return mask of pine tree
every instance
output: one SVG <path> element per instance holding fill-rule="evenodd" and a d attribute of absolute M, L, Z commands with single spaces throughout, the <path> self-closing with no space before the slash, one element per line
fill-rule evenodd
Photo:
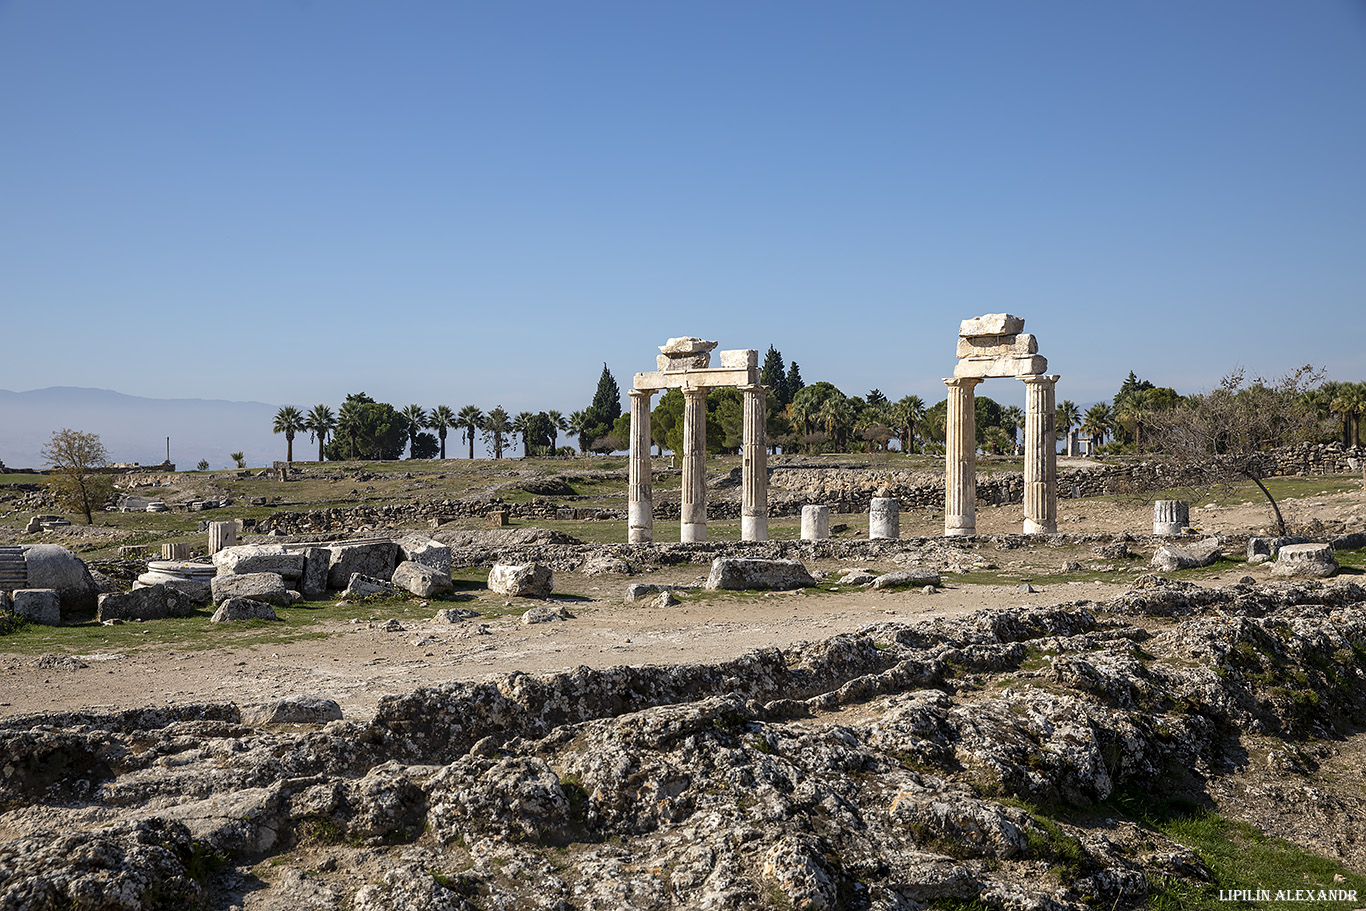
<path fill-rule="evenodd" d="M 784 399 L 785 403 L 790 403 L 801 389 L 804 388 L 805 384 L 801 377 L 798 363 L 794 361 L 788 371 L 786 379 L 786 385 L 784 393 Z"/>
<path fill-rule="evenodd" d="M 774 346 L 770 345 L 761 370 L 760 383 L 771 391 L 774 397 L 778 399 L 781 404 L 788 404 L 782 399 L 786 389 L 787 380 L 784 362 L 781 354 Z"/>
<path fill-rule="evenodd" d="M 603 368 L 592 403 L 592 408 L 596 409 L 600 420 L 610 425 L 622 414 L 621 394 L 617 383 L 611 374 L 605 362 Z"/>

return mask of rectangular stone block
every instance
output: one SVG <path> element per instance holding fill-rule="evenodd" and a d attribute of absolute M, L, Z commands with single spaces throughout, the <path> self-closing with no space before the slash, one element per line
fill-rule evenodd
<path fill-rule="evenodd" d="M 634 389 L 703 388 L 754 385 L 758 382 L 759 371 L 757 367 L 745 368 L 713 368 L 675 373 L 659 372 L 639 373 L 634 376 L 633 385 Z"/>
<path fill-rule="evenodd" d="M 54 589 L 19 589 L 12 592 L 12 610 L 16 615 L 25 616 L 32 622 L 39 625 L 60 626 L 60 594 Z"/>
<path fill-rule="evenodd" d="M 657 356 L 657 369 L 662 372 L 675 372 L 708 368 L 710 361 L 710 355 L 706 352 L 695 355 L 672 356 L 663 354 Z"/>
<path fill-rule="evenodd" d="M 1016 335 L 996 336 L 972 338 L 959 338 L 956 355 L 959 358 L 978 357 L 1026 356 L 1038 353 L 1037 339 L 1031 334 L 1023 333 Z"/>
<path fill-rule="evenodd" d="M 958 361 L 953 374 L 955 378 L 1009 378 L 1044 374 L 1047 369 L 1047 359 L 1040 355 L 1020 357 L 986 358 L 963 359 Z"/>
<path fill-rule="evenodd" d="M 728 350 L 719 352 L 721 368 L 758 368 L 758 351 L 753 349 L 745 349 L 743 350 Z"/>
<path fill-rule="evenodd" d="M 960 327 L 960 336 L 967 338 L 987 336 L 1015 335 L 1023 331 L 1025 319 L 1008 314 L 1001 314 L 988 314 L 962 321 Z"/>

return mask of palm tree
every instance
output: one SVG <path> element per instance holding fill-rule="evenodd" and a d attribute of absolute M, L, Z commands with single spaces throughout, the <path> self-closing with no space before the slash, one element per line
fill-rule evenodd
<path fill-rule="evenodd" d="M 431 413 L 427 416 L 426 426 L 436 431 L 438 435 L 440 446 L 440 457 L 443 461 L 446 457 L 446 444 L 447 430 L 458 426 L 456 414 L 447 406 L 439 405 L 432 409 Z"/>
<path fill-rule="evenodd" d="M 1017 431 L 1025 426 L 1026 417 L 1022 408 L 1012 405 L 1003 408 L 1000 426 L 1009 438 L 1011 449 L 1017 445 Z"/>
<path fill-rule="evenodd" d="M 474 458 L 473 449 L 475 434 L 484 428 L 485 417 L 481 409 L 472 404 L 463 407 L 456 417 L 454 427 L 463 429 L 469 446 L 468 453 L 470 460 Z"/>
<path fill-rule="evenodd" d="M 578 437 L 582 443 L 582 436 L 589 428 L 591 420 L 587 410 L 580 410 L 571 413 L 566 421 L 565 431 L 574 437 Z M 580 451 L 584 452 L 581 446 Z"/>
<path fill-rule="evenodd" d="M 1080 423 L 1081 417 L 1078 406 L 1071 400 L 1064 400 L 1061 404 L 1057 405 L 1055 411 L 1055 424 L 1056 432 L 1059 437 L 1065 437 L 1072 427 L 1076 426 Z"/>
<path fill-rule="evenodd" d="M 349 441 L 349 459 L 356 460 L 356 454 L 357 433 L 360 417 L 359 413 L 363 403 L 358 396 L 349 396 L 341 406 L 338 413 L 337 432 L 345 434 Z"/>
<path fill-rule="evenodd" d="M 1112 415 L 1110 405 L 1104 402 L 1099 402 L 1089 407 L 1079 430 L 1091 436 L 1094 446 L 1100 445 L 1111 429 Z"/>
<path fill-rule="evenodd" d="M 551 410 L 544 413 L 550 419 L 552 441 L 550 446 L 553 454 L 557 448 L 558 433 L 562 431 L 568 431 L 569 429 L 567 420 L 561 413 L 555 410 Z"/>
<path fill-rule="evenodd" d="M 529 436 L 528 432 L 530 423 L 534 415 L 528 411 L 524 411 L 517 414 L 510 423 L 511 431 L 520 437 L 523 445 L 523 458 L 529 458 Z"/>
<path fill-rule="evenodd" d="M 892 407 L 891 416 L 901 434 L 901 446 L 903 452 L 909 452 L 913 445 L 914 435 L 916 426 L 924 419 L 925 407 L 923 400 L 917 395 L 907 395 L 896 402 Z"/>
<path fill-rule="evenodd" d="M 829 394 L 821 403 L 817 418 L 827 434 L 836 440 L 838 448 L 843 449 L 843 442 L 852 423 L 853 413 L 847 397 L 837 394 Z"/>
<path fill-rule="evenodd" d="M 273 433 L 284 433 L 287 441 L 287 463 L 292 463 L 292 445 L 295 434 L 299 431 L 307 429 L 304 417 L 295 406 L 283 406 L 276 414 L 273 427 Z"/>
<path fill-rule="evenodd" d="M 1136 452 L 1142 450 L 1142 429 L 1149 416 L 1149 412 L 1147 390 L 1131 392 L 1121 397 L 1114 407 L 1112 420 L 1116 423 L 1128 434 L 1133 434 Z"/>
<path fill-rule="evenodd" d="M 318 460 L 321 464 L 324 460 L 324 448 L 325 440 L 337 426 L 337 420 L 329 406 L 320 403 L 310 410 L 305 420 L 305 427 L 317 440 L 319 448 L 319 455 Z"/>
<path fill-rule="evenodd" d="M 1355 448 L 1360 444 L 1360 420 L 1366 412 L 1366 383 L 1342 383 L 1342 388 L 1332 400 L 1334 410 L 1343 416 L 1345 426 L 1350 426 L 1350 445 Z"/>
<path fill-rule="evenodd" d="M 501 406 L 497 406 L 486 416 L 483 426 L 486 442 L 492 446 L 496 459 L 501 459 L 505 443 L 505 437 L 513 430 L 507 413 Z"/>
<path fill-rule="evenodd" d="M 409 451 L 411 459 L 416 443 L 417 434 L 427 425 L 428 418 L 426 411 L 417 404 L 409 404 L 399 413 L 405 423 L 410 443 Z"/>

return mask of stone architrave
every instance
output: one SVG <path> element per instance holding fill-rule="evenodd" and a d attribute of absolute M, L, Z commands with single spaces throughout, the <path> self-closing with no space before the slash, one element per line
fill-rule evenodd
<path fill-rule="evenodd" d="M 1053 375 L 1023 377 L 1026 388 L 1026 399 L 1024 495 L 1025 507 L 1024 534 L 1053 534 L 1057 532 L 1056 502 L 1055 385 L 1058 377 Z"/>
<path fill-rule="evenodd" d="M 698 543 L 707 541 L 705 468 L 706 448 L 706 387 L 690 387 L 683 390 L 685 400 L 683 420 L 683 465 L 680 539 L 682 543 Z"/>
<path fill-rule="evenodd" d="M 899 539 L 899 504 L 896 498 L 881 496 L 872 498 L 869 513 L 869 540 Z"/>
<path fill-rule="evenodd" d="M 1154 502 L 1153 523 L 1153 535 L 1180 535 L 1189 524 L 1189 505 L 1186 501 L 1176 500 L 1158 500 Z"/>
<path fill-rule="evenodd" d="M 768 541 L 766 410 L 765 386 L 760 385 L 740 387 L 743 394 L 742 470 L 742 541 Z"/>
<path fill-rule="evenodd" d="M 824 540 L 830 538 L 830 510 L 828 506 L 820 505 L 803 505 L 801 516 L 801 540 Z"/>
<path fill-rule="evenodd" d="M 633 389 L 629 391 L 630 401 L 630 426 L 628 498 L 628 542 L 632 544 L 648 544 L 653 542 L 653 520 L 651 440 L 651 400 L 656 390 L 650 389 Z"/>
<path fill-rule="evenodd" d="M 967 536 L 975 534 L 976 483 L 975 388 L 981 381 L 975 378 L 949 378 L 944 380 L 947 388 L 945 524 L 945 536 Z"/>

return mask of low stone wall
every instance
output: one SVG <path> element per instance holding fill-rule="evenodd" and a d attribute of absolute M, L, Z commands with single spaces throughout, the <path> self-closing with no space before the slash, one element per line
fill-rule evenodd
<path fill-rule="evenodd" d="M 625 512 L 563 505 L 550 500 L 538 498 L 529 503 L 508 503 L 498 499 L 447 501 L 324 509 L 299 512 L 278 511 L 257 523 L 257 533 L 305 534 L 333 531 L 349 531 L 365 525 L 392 525 L 409 527 L 472 518 L 484 518 L 496 511 L 506 511 L 511 519 L 625 519 Z"/>

